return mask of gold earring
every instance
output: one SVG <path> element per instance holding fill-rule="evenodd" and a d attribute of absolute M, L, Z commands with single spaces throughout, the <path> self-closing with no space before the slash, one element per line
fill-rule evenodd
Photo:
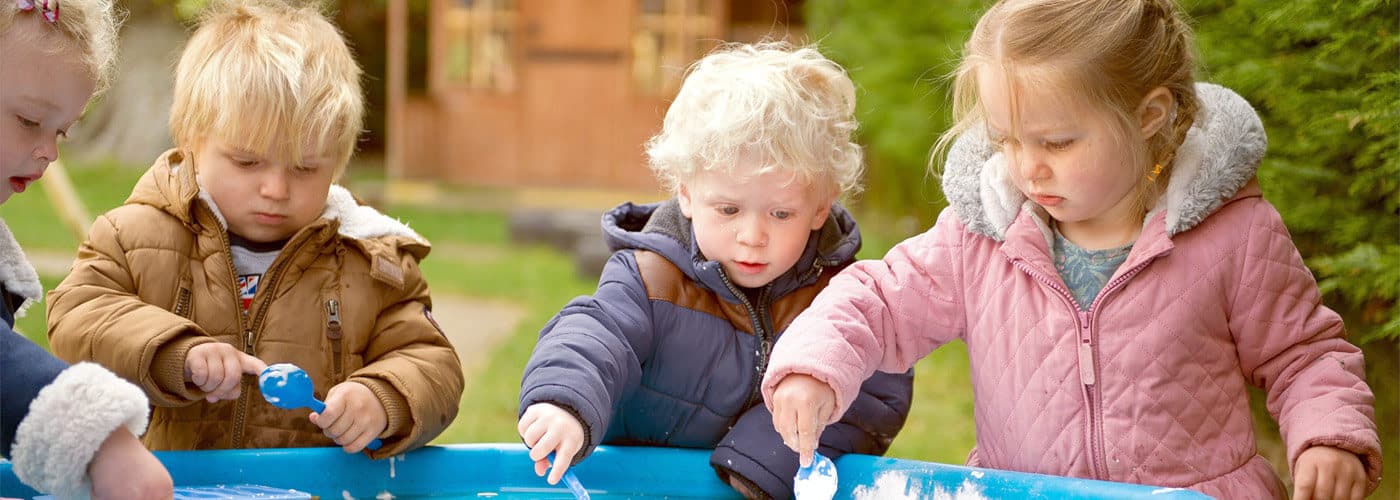
<path fill-rule="evenodd" d="M 1147 180 L 1150 182 L 1155 181 L 1155 180 L 1161 172 L 1163 170 L 1163 166 L 1159 163 L 1155 164 L 1153 169 L 1147 176 Z"/>

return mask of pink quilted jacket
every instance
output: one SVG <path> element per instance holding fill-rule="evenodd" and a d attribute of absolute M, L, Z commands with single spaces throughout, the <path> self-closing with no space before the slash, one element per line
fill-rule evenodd
<path fill-rule="evenodd" d="M 968 345 L 978 441 L 968 463 L 990 468 L 1187 488 L 1225 499 L 1287 498 L 1280 480 L 1257 452 L 1245 384 L 1263 387 L 1287 445 L 1290 464 L 1310 445 L 1330 445 L 1358 453 L 1369 476 L 1368 492 L 1376 488 L 1382 467 L 1371 392 L 1365 382 L 1362 353 L 1345 339 L 1340 316 L 1320 303 L 1319 291 L 1275 209 L 1263 199 L 1253 177 L 1266 145 L 1262 126 L 1249 104 L 1228 89 L 1202 83 L 1197 89 L 1205 110 L 1181 149 L 1164 199 L 1148 216 L 1132 252 L 1085 313 L 1079 310 L 1052 263 L 1046 216 L 1009 184 L 1001 158 L 977 132 L 961 138 L 948 159 L 943 186 L 951 204 L 933 228 L 896 246 L 882 260 L 859 262 L 838 275 L 778 341 L 762 387 L 769 402 L 776 382 L 791 373 L 807 373 L 831 385 L 838 396 L 840 416 L 875 369 L 899 373 L 942 344 L 960 338 Z"/>

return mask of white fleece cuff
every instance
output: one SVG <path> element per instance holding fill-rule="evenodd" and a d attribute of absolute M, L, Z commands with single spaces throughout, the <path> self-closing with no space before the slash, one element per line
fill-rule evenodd
<path fill-rule="evenodd" d="M 141 389 L 95 363 L 80 363 L 65 370 L 50 384 L 42 389 L 30 405 L 28 414 L 18 426 L 11 457 L 13 470 L 21 481 L 39 491 L 49 493 L 60 499 L 87 498 L 91 489 L 88 466 L 98 448 L 112 432 L 122 425 L 138 437 L 145 431 L 148 421 L 148 401 Z"/>

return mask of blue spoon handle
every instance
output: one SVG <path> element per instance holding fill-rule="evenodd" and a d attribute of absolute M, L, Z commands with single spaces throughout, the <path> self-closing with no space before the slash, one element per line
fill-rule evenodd
<path fill-rule="evenodd" d="M 316 413 L 323 413 L 325 409 L 325 404 L 320 400 L 313 397 L 310 400 L 307 407 Z M 366 445 L 366 449 L 373 451 L 379 449 L 382 445 L 382 440 L 376 438 Z"/>

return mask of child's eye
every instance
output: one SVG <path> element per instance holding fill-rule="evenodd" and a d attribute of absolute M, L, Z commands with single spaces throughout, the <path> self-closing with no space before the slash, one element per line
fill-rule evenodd
<path fill-rule="evenodd" d="M 1048 150 L 1059 152 L 1067 150 L 1074 142 L 1073 138 L 1061 141 L 1046 141 L 1045 146 Z"/>
<path fill-rule="evenodd" d="M 308 174 L 313 173 L 317 170 L 317 166 L 305 165 L 297 165 L 293 167 L 293 172 L 300 174 Z"/>
<path fill-rule="evenodd" d="M 36 121 L 28 119 L 22 116 L 16 115 L 16 117 L 22 126 L 26 128 L 38 128 L 40 124 Z"/>
<path fill-rule="evenodd" d="M 794 214 L 793 212 L 785 210 L 776 210 L 772 212 L 772 216 L 780 220 L 786 220 L 792 217 Z"/>
<path fill-rule="evenodd" d="M 259 163 L 257 160 L 247 159 L 242 159 L 236 158 L 232 160 L 237 166 L 245 168 L 249 168 L 255 166 Z"/>
<path fill-rule="evenodd" d="M 733 206 L 719 206 L 715 208 L 719 214 L 727 216 L 731 216 L 736 214 L 740 211 L 737 207 Z"/>

